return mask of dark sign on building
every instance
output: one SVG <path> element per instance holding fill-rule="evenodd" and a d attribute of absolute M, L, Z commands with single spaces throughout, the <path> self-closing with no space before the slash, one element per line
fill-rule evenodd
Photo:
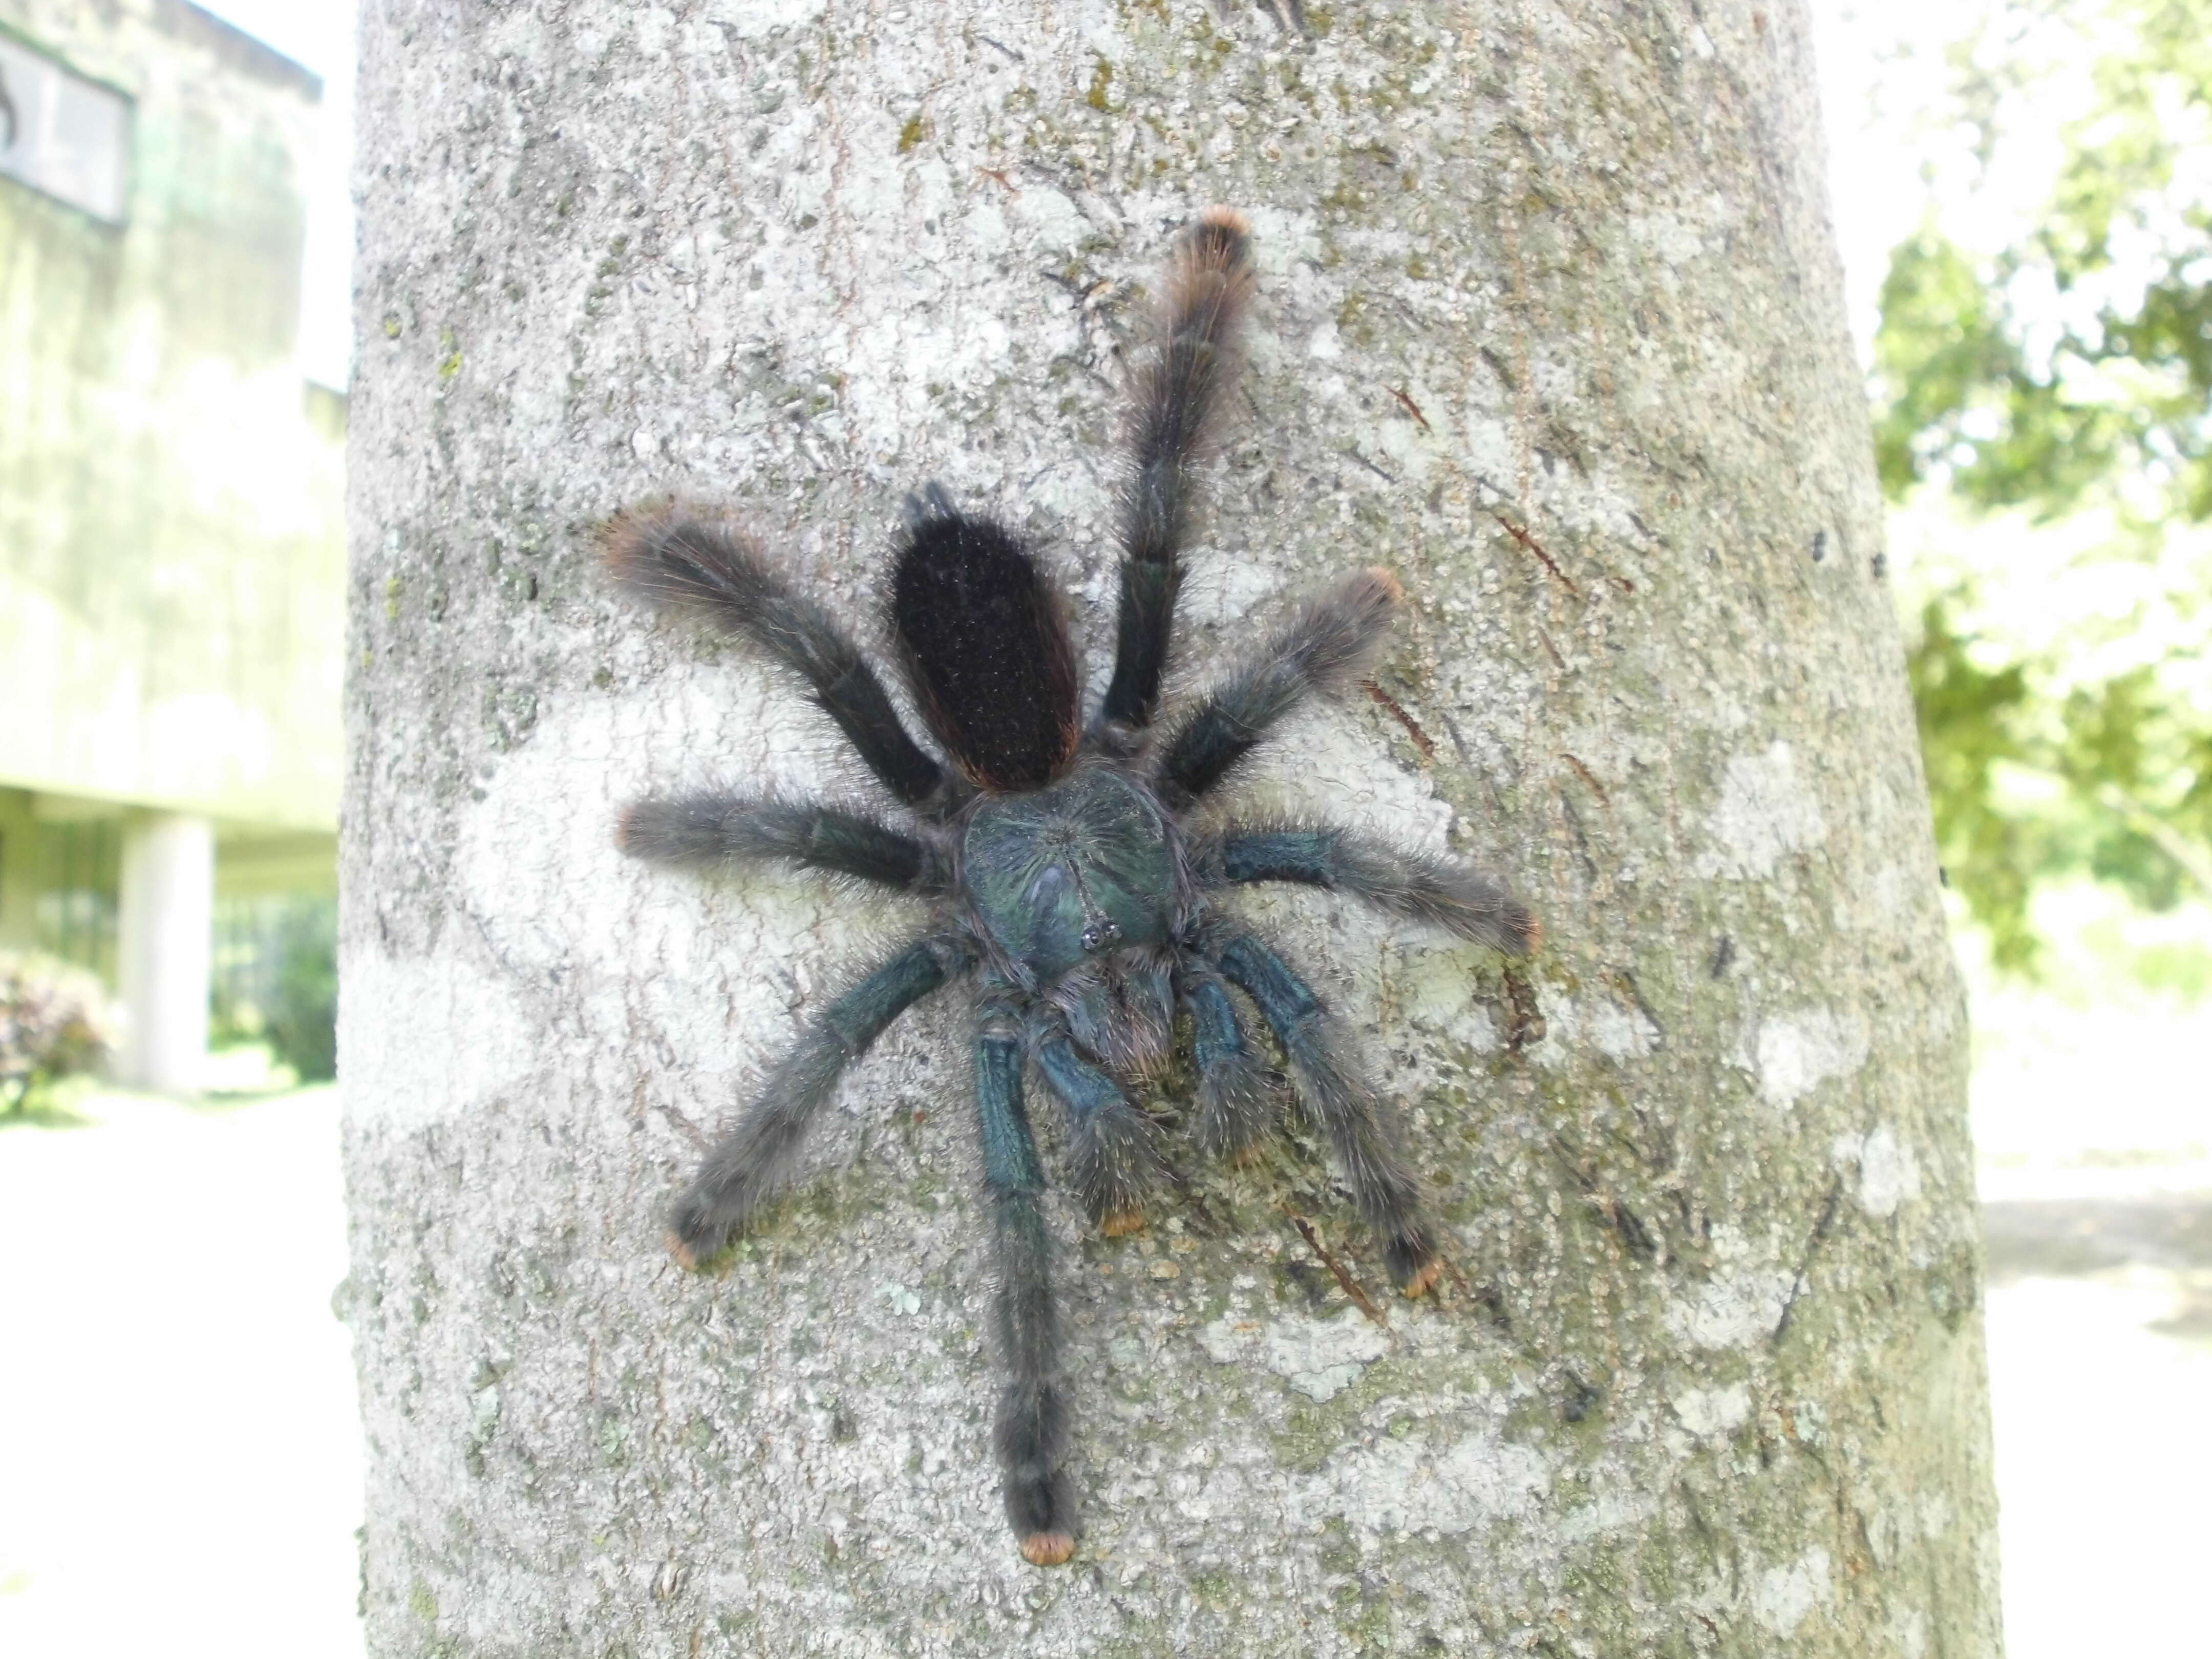
<path fill-rule="evenodd" d="M 13 178 L 109 224 L 121 225 L 127 217 L 131 100 L 112 89 L 74 73 L 52 59 L 0 36 L 0 175 Z"/>

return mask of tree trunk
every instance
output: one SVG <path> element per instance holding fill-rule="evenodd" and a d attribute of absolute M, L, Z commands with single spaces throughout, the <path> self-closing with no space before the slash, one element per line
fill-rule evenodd
<path fill-rule="evenodd" d="M 1165 3 L 372 0 L 365 28 L 343 1021 L 356 1331 L 370 1454 L 365 1595 L 377 1655 L 1674 1653 L 1994 1654 L 1998 1601 L 1962 1021 L 1889 592 L 1862 392 L 1846 340 L 1801 6 L 1315 4 L 1304 36 L 1263 9 Z M 1358 1027 L 1437 1194 L 1455 1268 L 1434 1303 L 1388 1299 L 1376 1252 L 1309 1143 L 1231 1172 L 1179 1153 L 1193 1184 L 1140 1237 L 1106 1240 L 1056 1200 L 1082 1518 L 1072 1566 L 1026 1566 L 999 1511 L 964 1005 L 951 994 L 908 1015 L 849 1076 L 793 1194 L 719 1277 L 680 1271 L 661 1249 L 661 1215 L 711 1134 L 845 969 L 909 918 L 892 902 L 762 874 L 707 881 L 626 861 L 611 836 L 623 800 L 709 779 L 862 795 L 827 722 L 753 659 L 617 602 L 592 555 L 597 522 L 656 492 L 731 501 L 829 605 L 869 635 L 901 494 L 933 477 L 1038 539 L 1073 592 L 1096 695 L 1110 639 L 1121 364 L 1175 228 L 1217 200 L 1249 211 L 1261 271 L 1247 375 L 1185 591 L 1182 684 L 1237 646 L 1277 598 L 1378 561 L 1404 579 L 1409 607 L 1371 696 L 1316 711 L 1255 772 L 1243 797 L 1450 845 L 1503 872 L 1541 909 L 1549 941 L 1524 971 L 1316 893 L 1248 899 Z M 1387 1328 L 1347 1301 L 1322 1249 L 1376 1295 Z"/>

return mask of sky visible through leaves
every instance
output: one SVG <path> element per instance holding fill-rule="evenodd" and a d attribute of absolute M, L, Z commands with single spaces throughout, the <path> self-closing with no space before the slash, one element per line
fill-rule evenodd
<path fill-rule="evenodd" d="M 2172 913 L 2212 895 L 2212 0 L 2032 0 L 1969 21 L 1945 44 L 1934 94 L 1901 117 L 1924 146 L 1921 221 L 1892 250 L 1881 289 L 1870 362 L 1878 467 L 1887 494 L 1938 840 L 1952 880 L 2000 969 L 2033 974 L 2044 954 L 2038 895 L 2070 881 L 2097 882 L 2142 913 Z M 2203 993 L 2212 958 L 2207 956 L 2174 988 Z"/>

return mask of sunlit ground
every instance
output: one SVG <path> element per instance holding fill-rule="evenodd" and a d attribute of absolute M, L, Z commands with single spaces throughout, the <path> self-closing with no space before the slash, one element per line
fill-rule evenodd
<path fill-rule="evenodd" d="M 212 1108 L 99 1093 L 43 1126 L 0 1127 L 0 1652 L 9 1659 L 351 1658 L 362 1651 L 355 1617 L 361 1472 L 348 1342 L 330 1302 L 344 1269 L 335 1091 L 325 1089 Z M 2203 1586 L 2212 1474 L 2212 1071 L 2204 1005 L 2103 981 L 2095 901 L 2053 917 L 2078 996 L 1979 987 L 1975 1107 L 1990 1243 L 1987 1318 L 1994 1383 L 2009 1649 L 2014 1659 L 2212 1655 Z"/>
<path fill-rule="evenodd" d="M 362 1480 L 349 1339 L 331 1310 L 344 1260 L 335 1091 L 325 1088 L 238 1105 L 192 1108 L 141 1097 L 100 1094 L 36 1127 L 0 1126 L 0 1653 L 9 1659 L 159 1659 L 204 1655 L 232 1659 L 334 1659 L 362 1652 L 356 1613 Z"/>
<path fill-rule="evenodd" d="M 2078 1659 L 2084 1655 L 2212 1656 L 2205 1566 L 2212 1548 L 2206 1493 L 2212 1491 L 2212 915 L 2196 906 L 2161 917 L 2130 916 L 2106 892 L 2087 884 L 2039 896 L 2035 917 L 2049 942 L 2048 989 L 2001 985 L 1970 961 L 1977 1055 L 1972 1109 L 1989 1251 L 1987 1322 L 1994 1398 L 2008 1637 L 2011 1659 Z"/>

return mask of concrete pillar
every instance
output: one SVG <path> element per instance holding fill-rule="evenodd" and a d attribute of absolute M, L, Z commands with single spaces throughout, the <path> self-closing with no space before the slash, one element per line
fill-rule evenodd
<path fill-rule="evenodd" d="M 212 823 L 203 817 L 168 814 L 136 818 L 126 828 L 123 847 L 118 915 L 118 975 L 128 1024 L 118 1078 L 126 1084 L 165 1092 L 191 1092 L 199 1085 L 207 1049 L 214 896 L 214 837 Z"/>

